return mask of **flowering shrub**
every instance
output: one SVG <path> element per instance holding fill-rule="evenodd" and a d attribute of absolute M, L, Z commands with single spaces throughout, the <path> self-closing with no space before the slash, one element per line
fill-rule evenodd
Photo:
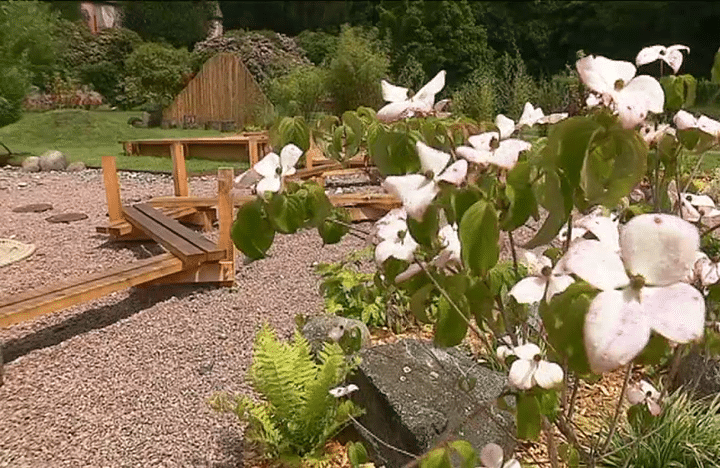
<path fill-rule="evenodd" d="M 564 435 L 563 457 L 593 465 L 605 458 L 618 421 L 620 401 L 604 442 L 594 446 L 574 432 L 572 395 L 581 380 L 595 383 L 597 376 L 623 367 L 626 377 L 622 391 L 651 416 L 663 410 L 663 397 L 629 384 L 633 363 L 656 366 L 674 352 L 676 360 L 689 345 L 717 333 L 706 326 L 706 291 L 712 294 L 719 276 L 710 258 L 704 259 L 700 246 L 708 230 L 698 231 L 705 217 L 715 214 L 714 202 L 693 195 L 679 182 L 696 174 L 681 174 L 686 154 L 703 155 L 718 144 L 720 122 L 678 111 L 672 123 L 664 121 L 666 94 L 658 79 L 638 74 L 634 64 L 589 55 L 575 64 L 587 92 L 587 107 L 575 116 L 545 113 L 528 102 L 518 123 L 500 114 L 490 123 L 475 123 L 456 117 L 440 117 L 432 111 L 439 83 L 432 83 L 410 98 L 407 90 L 383 83 L 385 99 L 392 102 L 377 114 L 365 107 L 345 115 L 320 132 L 337 154 L 365 149 L 385 179 L 382 186 L 401 201 L 404 209 L 392 212 L 377 223 L 376 263 L 384 285 L 402 288 L 410 297 L 411 310 L 419 321 L 432 324 L 437 346 L 459 345 L 469 331 L 485 344 L 485 353 L 495 355 L 492 337 L 509 336 L 497 355 L 509 369 L 508 394 L 514 396 L 518 439 L 535 440 L 544 431 L 552 464 L 559 461 L 553 425 Z M 310 184 L 290 184 L 270 196 L 260 193 L 257 201 L 244 206 L 237 215 L 235 244 L 250 258 L 262 258 L 269 249 L 275 232 L 294 232 L 304 225 L 332 228 L 336 239 L 353 227 L 330 215 L 329 201 L 320 187 Z M 463 444 L 445 443 L 421 459 L 421 466 L 450 466 L 450 452 L 460 452 L 467 464 L 474 460 Z M 513 233 L 533 218 L 539 226 L 521 252 Z M 500 259 L 501 236 L 508 238 L 513 268 L 504 271 Z M 310 131 L 299 131 L 295 120 L 277 138 L 285 144 Z M 547 137 L 525 141 L 526 127 L 547 125 Z M 658 56 L 677 71 L 680 59 L 673 48 Z M 482 460 L 485 465 L 505 466 L 503 453 Z M 688 88 L 676 89 L 682 107 Z M 531 276 L 523 280 L 524 262 Z M 685 216 L 691 207 L 698 217 Z M 638 64 L 650 59 L 641 55 Z"/>

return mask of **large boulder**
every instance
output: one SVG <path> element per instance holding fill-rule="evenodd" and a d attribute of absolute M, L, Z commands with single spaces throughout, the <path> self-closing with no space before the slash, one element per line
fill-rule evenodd
<path fill-rule="evenodd" d="M 35 156 L 31 156 L 24 159 L 22 163 L 22 170 L 25 172 L 38 172 L 41 170 L 40 165 L 40 158 Z"/>
<path fill-rule="evenodd" d="M 39 164 L 42 171 L 63 171 L 67 168 L 68 164 L 68 160 L 66 156 L 61 152 L 56 150 L 49 150 L 40 156 Z"/>
<path fill-rule="evenodd" d="M 358 372 L 350 379 L 360 390 L 352 394 L 352 400 L 366 411 L 355 427 L 374 451 L 377 463 L 392 467 L 401 467 L 413 459 L 377 442 L 373 436 L 367 434 L 367 430 L 390 445 L 418 456 L 431 448 L 450 431 L 454 435 L 470 442 L 478 452 L 488 443 L 493 442 L 502 446 L 506 453 L 512 453 L 514 442 L 507 434 L 514 434 L 513 416 L 497 408 L 494 403 L 507 383 L 504 375 L 481 366 L 468 355 L 455 348 L 445 349 L 436 348 L 429 342 L 408 339 L 362 350 L 360 354 L 362 359 Z"/>

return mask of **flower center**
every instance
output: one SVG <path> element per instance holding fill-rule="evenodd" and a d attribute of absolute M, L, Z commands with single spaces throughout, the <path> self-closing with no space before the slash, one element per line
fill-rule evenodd
<path fill-rule="evenodd" d="M 499 148 L 500 144 L 498 139 L 493 137 L 491 140 L 489 145 L 490 145 L 491 150 L 496 150 Z"/>
<path fill-rule="evenodd" d="M 434 172 L 431 170 L 427 170 L 424 174 L 425 178 L 429 180 L 433 180 L 435 176 Z"/>
<path fill-rule="evenodd" d="M 615 81 L 614 85 L 614 89 L 617 91 L 619 91 L 623 89 L 625 85 L 624 81 L 621 79 L 619 79 Z"/>
<path fill-rule="evenodd" d="M 652 394 L 652 392 L 651 391 L 647 391 L 646 394 L 646 398 L 651 398 Z"/>
<path fill-rule="evenodd" d="M 535 354 L 533 358 L 533 361 L 537 363 L 541 361 L 542 359 L 541 355 L 539 354 Z"/>
<path fill-rule="evenodd" d="M 550 277 L 552 273 L 552 268 L 549 266 L 543 266 L 541 270 L 541 275 L 545 277 Z"/>
<path fill-rule="evenodd" d="M 398 238 L 401 240 L 403 240 L 407 234 L 407 231 L 405 230 L 399 230 L 397 234 Z"/>
<path fill-rule="evenodd" d="M 282 169 L 279 165 L 274 172 L 279 176 L 283 175 L 282 174 Z"/>
<path fill-rule="evenodd" d="M 634 290 L 638 291 L 643 287 L 645 286 L 645 279 L 643 276 L 639 275 L 635 275 L 630 277 L 630 287 Z"/>

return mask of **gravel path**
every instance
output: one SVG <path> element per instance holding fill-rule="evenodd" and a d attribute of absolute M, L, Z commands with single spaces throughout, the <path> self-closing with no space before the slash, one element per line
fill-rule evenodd
<path fill-rule="evenodd" d="M 237 288 L 185 286 L 163 286 L 125 291 L 0 331 L 0 341 L 5 353 L 5 384 L 0 387 L 0 467 L 242 467 L 240 450 L 241 428 L 235 417 L 213 413 L 206 400 L 218 390 L 250 392 L 242 378 L 251 361 L 252 341 L 261 323 L 268 322 L 286 336 L 292 332 L 294 314 L 319 312 L 322 305 L 311 263 L 337 260 L 363 243 L 349 235 L 339 245 L 323 247 L 315 231 L 277 237 L 270 258 L 237 268 Z M 95 227 L 106 222 L 106 205 L 101 173 L 95 169 L 77 173 L 28 174 L 9 168 L 0 169 L 0 237 L 36 244 L 38 250 L 27 259 L 0 269 L 0 298 L 157 254 L 162 250 L 152 243 L 109 243 L 106 236 L 95 233 Z M 172 182 L 169 176 L 121 173 L 122 198 L 130 203 L 172 193 Z M 211 195 L 217 192 L 214 177 L 191 178 L 190 187 L 194 195 Z M 89 219 L 66 224 L 50 224 L 44 218 L 63 212 L 83 212 Z M 14 213 L 11 209 L 27 203 L 53 203 L 54 210 L 43 213 Z"/>

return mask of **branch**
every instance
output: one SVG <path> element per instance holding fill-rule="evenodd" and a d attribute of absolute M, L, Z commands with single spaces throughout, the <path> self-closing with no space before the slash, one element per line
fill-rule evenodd
<path fill-rule="evenodd" d="M 627 366 L 625 376 L 616 407 L 614 416 L 610 426 L 609 432 L 606 440 L 601 449 L 601 454 L 605 453 L 608 447 L 615 432 L 621 411 L 624 395 L 631 376 L 632 366 L 632 361 Z"/>

